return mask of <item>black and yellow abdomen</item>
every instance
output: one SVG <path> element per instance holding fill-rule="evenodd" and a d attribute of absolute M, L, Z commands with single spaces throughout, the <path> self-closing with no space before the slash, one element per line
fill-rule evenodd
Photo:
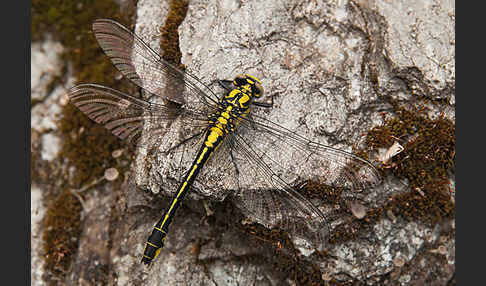
<path fill-rule="evenodd" d="M 186 193 L 187 193 L 201 169 L 213 153 L 224 139 L 227 134 L 233 131 L 239 121 L 249 113 L 252 94 L 248 85 L 233 90 L 224 96 L 221 100 L 219 108 L 219 113 L 211 119 L 209 119 L 209 124 L 204 142 L 199 151 L 194 161 L 178 189 L 176 193 L 161 219 L 155 225 L 153 230 L 146 243 L 142 260 L 142 262 L 148 265 L 156 258 L 163 247 L 169 228 L 171 222 Z"/>
<path fill-rule="evenodd" d="M 164 244 L 166 236 L 169 230 L 169 226 L 173 218 L 185 195 L 197 176 L 199 172 L 211 155 L 215 148 L 222 140 L 221 136 L 212 131 L 206 136 L 211 138 L 214 142 L 212 143 L 214 147 L 208 147 L 205 143 L 200 149 L 197 156 L 190 169 L 187 173 L 183 181 L 178 188 L 176 194 L 169 205 L 161 219 L 156 223 L 153 230 L 146 243 L 142 260 L 143 263 L 148 264 L 157 257 Z M 214 141 L 215 137 L 216 141 Z"/>

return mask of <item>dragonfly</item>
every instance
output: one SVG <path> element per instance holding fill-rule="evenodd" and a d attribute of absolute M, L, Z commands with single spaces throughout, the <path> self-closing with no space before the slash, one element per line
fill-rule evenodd
<path fill-rule="evenodd" d="M 162 152 L 170 152 L 187 144 L 200 145 L 195 150 L 192 164 L 182 174 L 174 195 L 146 242 L 141 262 L 149 266 L 159 254 L 165 243 L 170 225 L 188 190 L 204 188 L 203 178 L 221 182 L 218 188 L 225 192 L 230 192 L 244 214 L 268 228 L 278 227 L 298 238 L 307 239 L 319 247 L 326 244 L 330 231 L 330 226 L 323 211 L 302 194 L 302 182 L 313 181 L 349 189 L 352 193 L 375 187 L 381 180 L 379 173 L 372 163 L 351 153 L 312 141 L 294 131 L 269 120 L 253 110 L 268 108 L 273 106 L 262 101 L 264 90 L 261 80 L 251 74 L 240 74 L 232 80 L 218 80 L 223 92 L 218 92 L 192 74 L 165 60 L 139 37 L 122 25 L 110 19 L 97 19 L 93 24 L 92 28 L 99 45 L 122 75 L 141 89 L 142 93 L 158 100 L 143 99 L 102 85 L 88 83 L 74 86 L 68 92 L 69 100 L 92 120 L 102 125 L 120 138 L 137 146 L 158 146 Z M 177 142 L 167 142 L 167 134 L 173 131 L 175 120 L 180 120 L 185 136 Z"/>

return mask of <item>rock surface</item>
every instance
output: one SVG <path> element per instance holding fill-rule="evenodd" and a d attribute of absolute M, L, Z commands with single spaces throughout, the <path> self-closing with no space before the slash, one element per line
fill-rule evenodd
<path fill-rule="evenodd" d="M 31 99 L 39 101 L 31 107 L 31 152 L 36 152 L 36 148 L 40 154 L 40 159 L 49 162 L 55 158 L 60 148 L 60 143 L 56 133 L 57 126 L 55 122 L 59 119 L 61 99 L 65 92 L 63 87 L 56 87 L 52 90 L 48 90 L 49 83 L 53 80 L 54 77 L 59 76 L 62 65 L 59 56 L 63 49 L 62 45 L 49 39 L 43 43 L 32 43 L 31 50 Z M 43 234 L 42 222 L 45 212 L 45 206 L 42 199 L 45 186 L 33 184 L 31 188 L 31 260 L 32 266 L 31 273 L 32 285 L 46 285 L 42 279 L 43 271 L 42 232 Z"/>
<path fill-rule="evenodd" d="M 31 253 L 31 263 L 32 267 L 31 272 L 31 280 L 36 282 L 31 285 L 46 285 L 42 280 L 43 268 L 42 243 L 42 234 L 41 223 L 43 216 L 44 218 L 45 209 L 42 205 L 41 198 L 42 194 L 40 189 L 36 187 L 32 187 L 31 190 Z"/>
<path fill-rule="evenodd" d="M 351 146 L 360 142 L 362 133 L 383 122 L 378 111 L 371 111 L 370 106 L 380 104 L 379 93 L 386 93 L 396 98 L 408 97 L 402 90 L 396 90 L 397 85 L 407 85 L 410 93 L 445 99 L 454 105 L 455 72 L 454 43 L 455 8 L 453 1 L 264 1 L 194 1 L 190 2 L 188 14 L 179 29 L 182 60 L 188 70 L 207 83 L 214 79 L 231 79 L 239 73 L 252 73 L 262 80 L 268 100 L 273 99 L 274 108 L 257 113 L 292 130 L 298 130 L 312 140 L 350 151 Z M 439 243 L 439 235 L 450 228 L 451 221 L 432 228 L 417 222 L 383 218 L 369 232 L 358 239 L 329 246 L 327 259 L 314 259 L 322 273 L 334 280 L 348 283 L 359 281 L 366 284 L 378 284 L 386 282 L 398 285 L 414 285 L 435 276 L 435 285 L 446 285 L 454 273 L 454 239 Z M 199 226 L 186 216 L 179 214 L 161 259 L 153 265 L 146 279 L 156 284 L 223 285 L 261 284 L 278 285 L 283 282 L 275 271 L 261 265 L 236 263 L 230 254 L 235 244 L 245 256 L 254 253 L 241 241 L 236 240 L 212 250 L 211 244 L 202 246 L 198 256 L 191 252 L 190 243 L 201 239 L 214 226 Z M 141 185 L 170 197 L 178 185 L 166 178 L 177 178 L 179 167 L 168 163 L 179 162 L 180 157 L 159 153 L 137 170 Z M 204 198 L 219 201 L 226 198 L 226 193 L 201 190 L 188 195 L 190 200 Z M 212 252 L 215 260 L 201 268 L 199 262 L 204 251 Z M 448 244 L 445 255 L 430 254 L 426 249 Z M 446 106 L 446 116 L 455 118 L 454 109 Z M 193 159 L 188 155 L 180 166 L 188 166 Z M 144 19 L 136 24 L 144 27 L 153 20 Z M 180 139 L 176 133 L 166 141 Z M 409 266 L 418 262 L 421 270 Z M 302 254 L 309 255 L 313 253 L 302 249 Z M 385 190 L 393 194 L 393 189 L 385 186 Z M 299 283 L 289 278 L 285 283 Z M 269 258 L 263 253 L 260 257 Z M 259 280 L 252 277 L 265 277 Z M 148 28 L 138 27 L 140 31 Z"/>
<path fill-rule="evenodd" d="M 182 62 L 189 71 L 207 83 L 215 79 L 230 79 L 240 73 L 250 73 L 260 78 L 265 88 L 267 102 L 273 99 L 273 108 L 256 111 L 261 115 L 315 141 L 348 151 L 355 145 L 362 146 L 364 133 L 383 122 L 380 112 L 390 107 L 379 98 L 383 94 L 405 101 L 413 94 L 434 100 L 445 99 L 446 104 L 440 108 L 431 107 L 433 118 L 443 111 L 448 118 L 454 119 L 455 89 L 455 1 L 351 1 L 191 0 L 185 20 L 179 28 Z M 355 238 L 330 244 L 323 253 L 318 253 L 297 239 L 275 243 L 255 234 L 253 229 L 244 223 L 255 219 L 241 217 L 231 196 L 224 192 L 212 192 L 201 188 L 189 194 L 174 220 L 163 251 L 149 270 L 140 265 L 144 242 L 177 186 L 166 178 L 178 178 L 180 166 L 187 166 L 194 160 L 187 155 L 181 164 L 178 155 L 142 151 L 135 162 L 132 174 L 115 196 L 108 188 L 96 193 L 86 202 L 79 250 L 69 280 L 75 285 L 88 285 L 100 279 L 111 285 L 296 285 L 318 283 L 325 285 L 451 285 L 455 275 L 454 220 L 445 220 L 432 226 L 420 222 L 405 220 L 398 214 L 389 212 L 365 232 L 361 232 Z M 159 28 L 163 25 L 169 6 L 166 1 L 139 0 L 135 31 L 158 52 L 160 36 Z M 32 129 L 46 131 L 55 128 L 49 119 L 35 114 L 57 114 L 54 104 L 46 104 L 33 107 Z M 404 188 L 392 178 L 388 179 L 370 195 L 373 199 L 387 196 Z M 353 230 L 349 217 L 332 220 L 332 229 L 343 226 Z M 39 277 L 41 258 L 33 256 L 32 278 Z M 51 100 L 62 102 L 54 89 L 50 97 L 35 96 L 47 102 Z M 45 151 L 45 161 L 56 154 L 55 149 Z M 34 231 L 36 218 L 41 211 L 32 215 Z M 40 142 L 52 142 L 51 137 L 44 137 Z M 176 132 L 168 140 L 178 139 Z M 33 188 L 32 196 L 39 194 Z"/>

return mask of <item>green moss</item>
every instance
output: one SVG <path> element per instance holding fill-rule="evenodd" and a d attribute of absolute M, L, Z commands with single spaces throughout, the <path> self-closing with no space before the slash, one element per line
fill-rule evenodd
<path fill-rule="evenodd" d="M 78 188 L 102 176 L 105 169 L 113 166 L 117 166 L 118 159 L 113 158 L 112 153 L 115 150 L 126 147 L 122 141 L 112 134 L 101 125 L 94 123 L 76 108 L 73 105 L 69 104 L 62 108 L 63 119 L 60 121 L 59 130 L 62 134 L 63 146 L 59 155 L 68 160 L 69 164 L 75 167 L 75 173 L 70 181 L 73 187 Z"/>
<path fill-rule="evenodd" d="M 40 144 L 35 144 L 35 145 L 31 143 L 30 164 L 30 170 L 31 182 L 36 182 L 39 178 L 39 162 L 41 161 Z M 31 141 L 34 143 L 39 141 L 40 139 L 36 133 L 32 133 L 31 137 L 32 137 Z"/>
<path fill-rule="evenodd" d="M 48 206 L 43 223 L 44 233 L 43 231 L 44 251 L 46 255 L 45 262 L 45 267 L 48 271 L 48 275 L 44 278 L 49 280 L 51 274 L 59 278 L 63 278 L 70 268 L 71 261 L 78 248 L 78 238 L 81 231 L 80 213 L 82 209 L 78 200 L 69 191 L 65 190 Z"/>
<path fill-rule="evenodd" d="M 51 34 L 65 46 L 69 46 L 76 42 L 83 42 L 79 37 L 89 37 L 91 24 L 95 18 L 101 18 L 111 17 L 119 19 L 122 17 L 118 5 L 115 1 L 80 0 L 78 1 L 49 0 L 31 0 L 31 36 L 33 41 L 43 40 L 48 32 Z"/>
<path fill-rule="evenodd" d="M 188 7 L 188 3 L 183 0 L 171 0 L 169 10 L 164 26 L 160 29 L 161 33 L 161 50 L 163 51 L 162 56 L 168 61 L 177 65 L 182 68 L 184 68 L 181 64 L 181 60 L 182 54 L 179 47 L 179 37 L 178 28 L 184 19 L 187 13 Z"/>
<path fill-rule="evenodd" d="M 399 138 L 410 139 L 400 141 L 405 150 L 391 159 L 390 163 L 382 166 L 383 173 L 391 173 L 399 179 L 407 179 L 410 185 L 408 192 L 394 195 L 380 208 L 368 210 L 366 217 L 361 220 L 355 219 L 347 224 L 340 224 L 331 235 L 331 243 L 337 243 L 356 238 L 359 233 L 369 231 L 371 226 L 383 217 L 388 211 L 409 221 L 420 221 L 429 225 L 433 225 L 441 221 L 445 218 L 455 218 L 455 205 L 451 198 L 449 183 L 446 175 L 454 168 L 455 156 L 455 124 L 441 115 L 435 119 L 431 119 L 426 116 L 426 110 L 423 106 L 406 108 L 392 101 L 396 116 L 386 120 L 383 125 L 372 129 L 366 137 L 366 142 L 370 149 L 388 148 Z M 314 192 L 317 197 L 321 193 L 332 202 L 335 196 L 329 196 L 329 190 L 325 186 L 311 185 L 310 192 Z"/>
<path fill-rule="evenodd" d="M 423 191 L 434 182 L 439 183 L 447 178 L 447 173 L 454 167 L 455 157 L 455 126 L 453 122 L 441 116 L 433 121 L 425 116 L 425 110 L 415 108 L 408 110 L 395 104 L 397 117 L 390 119 L 382 126 L 372 129 L 368 134 L 366 140 L 368 145 L 372 148 L 387 148 L 391 146 L 397 138 L 402 138 L 413 137 L 404 146 L 404 151 L 394 157 L 389 169 L 396 177 L 408 179 L 412 188 L 418 188 Z"/>
<path fill-rule="evenodd" d="M 329 204 L 340 204 L 342 200 L 341 195 L 344 190 L 343 188 L 329 186 L 329 185 L 322 184 L 312 181 L 310 181 L 305 184 L 305 186 L 300 190 L 303 195 L 309 199 L 321 199 L 321 201 L 324 197 Z"/>
<path fill-rule="evenodd" d="M 132 153 L 129 148 L 123 156 L 116 159 L 111 156 L 112 151 L 126 146 L 121 141 L 101 126 L 95 124 L 70 103 L 62 107 L 62 117 L 58 123 L 58 134 L 63 145 L 57 159 L 47 163 L 41 159 L 38 150 L 31 155 L 31 180 L 45 185 L 48 192 L 43 196 L 49 207 L 43 224 L 46 232 L 43 238 L 47 257 L 45 266 L 46 272 L 57 277 L 52 277 L 51 280 L 62 281 L 77 250 L 77 241 L 80 234 L 80 216 L 81 208 L 77 200 L 65 189 L 76 189 L 102 176 L 105 169 L 109 167 L 116 167 L 123 175 L 129 164 L 118 164 L 130 160 Z M 61 56 L 65 63 L 59 76 L 55 76 L 48 87 L 48 92 L 66 79 L 68 63 L 77 82 L 92 82 L 99 83 L 129 92 L 135 89 L 126 83 L 115 79 L 116 70 L 100 48 L 91 30 L 92 22 L 99 18 L 111 18 L 125 24 L 130 22 L 135 12 L 134 3 L 128 4 L 121 10 L 116 0 L 98 1 L 94 0 L 74 1 L 48 0 L 33 0 L 31 4 L 31 35 L 33 41 L 43 41 L 49 34 L 53 40 L 58 41 L 63 45 L 64 50 Z M 66 163 L 70 166 L 74 166 L 74 173 L 65 170 Z M 123 179 L 121 176 L 114 184 L 120 184 Z M 51 173 L 55 176 L 46 176 L 42 173 Z M 39 101 L 31 101 L 32 106 Z M 56 167 L 60 170 L 50 170 Z M 56 199 L 49 203 L 52 198 Z"/>
<path fill-rule="evenodd" d="M 435 119 L 431 119 L 426 116 L 426 109 L 423 107 L 407 109 L 394 103 L 397 116 L 386 121 L 384 125 L 373 129 L 367 136 L 367 144 L 373 148 L 389 148 L 397 138 L 411 138 L 403 144 L 404 151 L 395 156 L 384 170 L 401 179 L 407 179 L 411 189 L 410 193 L 396 196 L 390 208 L 410 219 L 421 219 L 435 223 L 443 217 L 454 217 L 454 204 L 450 196 L 449 182 L 447 178 L 449 173 L 453 170 L 455 162 L 455 126 L 453 122 L 447 119 L 442 115 Z"/>
<path fill-rule="evenodd" d="M 72 64 L 78 81 L 103 83 L 110 85 L 115 83 L 113 76 L 116 73 L 114 68 L 101 51 L 91 31 L 92 22 L 96 19 L 101 18 L 111 18 L 124 23 L 129 22 L 133 13 L 133 9 L 127 9 L 120 13 L 118 4 L 115 0 L 99 1 L 92 0 L 76 1 L 48 0 L 33 0 L 31 7 L 31 35 L 32 41 L 39 41 L 45 39 L 46 35 L 51 35 L 53 39 L 60 42 L 65 48 L 62 58 Z"/>
<path fill-rule="evenodd" d="M 324 285 L 324 281 L 322 279 L 322 274 L 320 270 L 318 265 L 313 264 L 303 261 L 296 256 L 289 255 L 277 254 L 277 259 L 275 259 L 273 264 L 274 268 L 291 280 L 297 285 Z"/>

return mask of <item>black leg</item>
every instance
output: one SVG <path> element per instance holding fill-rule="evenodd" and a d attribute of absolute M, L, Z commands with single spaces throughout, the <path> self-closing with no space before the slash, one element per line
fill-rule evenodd
<path fill-rule="evenodd" d="M 235 168 L 235 170 L 238 177 L 239 175 L 239 171 L 238 167 L 236 163 L 236 160 L 233 153 L 234 148 L 236 148 L 236 146 L 234 144 L 234 137 L 233 139 L 234 134 L 231 135 L 233 136 L 227 136 L 229 137 L 225 140 L 228 140 L 224 143 L 227 144 L 228 144 L 229 149 L 229 153 L 232 163 Z"/>
<path fill-rule="evenodd" d="M 233 149 L 231 149 L 230 152 L 230 156 L 233 164 L 235 168 L 236 174 L 238 177 L 239 175 L 239 171 L 238 167 L 236 163 L 236 161 L 233 154 Z"/>
<path fill-rule="evenodd" d="M 259 102 L 254 101 L 253 100 L 252 105 L 259 107 L 268 108 L 272 108 L 273 106 L 273 96 L 271 96 L 271 103 Z"/>
<path fill-rule="evenodd" d="M 173 147 L 170 148 L 165 152 L 168 153 L 182 145 L 189 141 L 194 139 L 195 138 L 199 136 L 205 132 L 206 132 L 206 128 L 205 130 L 189 137 L 184 139 L 180 142 L 178 143 Z"/>
<path fill-rule="evenodd" d="M 254 106 L 268 108 L 272 108 L 273 106 L 273 100 L 272 98 L 272 103 L 256 102 L 255 101 L 251 103 L 254 105 Z"/>
<path fill-rule="evenodd" d="M 233 81 L 229 80 L 217 80 L 218 84 L 221 84 L 219 85 L 225 89 L 225 90 L 230 91 L 234 89 Z"/>

